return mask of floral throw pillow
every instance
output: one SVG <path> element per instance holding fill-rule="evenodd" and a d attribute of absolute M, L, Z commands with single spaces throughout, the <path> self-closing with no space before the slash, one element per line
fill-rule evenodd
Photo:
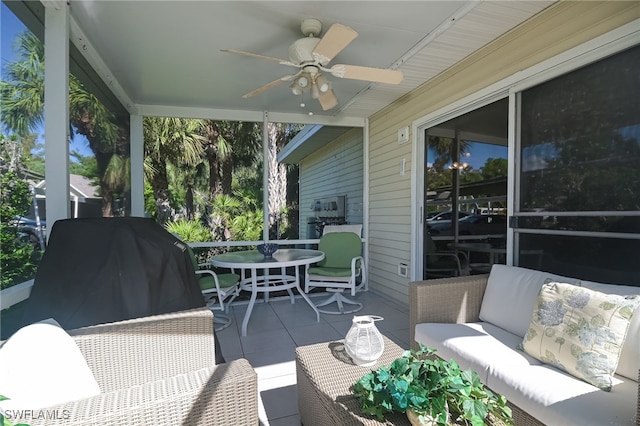
<path fill-rule="evenodd" d="M 551 282 L 544 284 L 540 292 L 529 328 L 519 348 L 540 361 L 550 364 L 605 391 L 611 391 L 612 377 L 616 369 L 621 351 L 633 313 L 640 303 L 640 296 L 623 296 L 606 294 L 566 283 Z"/>

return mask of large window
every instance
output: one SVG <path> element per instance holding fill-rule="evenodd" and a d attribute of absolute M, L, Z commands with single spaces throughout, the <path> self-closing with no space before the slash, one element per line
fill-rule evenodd
<path fill-rule="evenodd" d="M 424 177 L 425 197 L 425 231 L 435 243 L 431 248 L 440 252 L 455 249 L 458 243 L 476 243 L 504 248 L 506 244 L 507 222 L 507 167 L 508 163 L 507 132 L 508 100 L 505 98 L 426 130 L 426 164 Z M 504 261 L 504 257 L 496 259 L 486 252 L 469 252 L 470 263 L 478 266 L 477 270 L 483 273 L 492 261 Z M 427 269 L 429 261 L 434 257 L 426 257 Z M 471 272 L 477 271 L 472 267 Z"/>
<path fill-rule="evenodd" d="M 514 225 L 518 230 L 519 250 L 536 256 L 521 256 L 519 264 L 588 279 L 596 275 L 603 281 L 640 285 L 639 265 L 631 258 L 640 252 L 640 108 L 640 47 L 636 46 L 620 53 L 525 91 L 521 95 L 520 161 L 518 215 Z"/>

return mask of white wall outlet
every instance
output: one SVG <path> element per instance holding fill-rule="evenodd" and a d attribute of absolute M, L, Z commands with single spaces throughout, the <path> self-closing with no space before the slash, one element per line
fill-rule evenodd
<path fill-rule="evenodd" d="M 398 275 L 401 277 L 408 277 L 408 265 L 404 263 L 400 263 L 398 266 Z"/>
<path fill-rule="evenodd" d="M 398 130 L 398 144 L 402 144 L 408 142 L 409 138 L 409 126 L 406 126 L 399 129 Z"/>

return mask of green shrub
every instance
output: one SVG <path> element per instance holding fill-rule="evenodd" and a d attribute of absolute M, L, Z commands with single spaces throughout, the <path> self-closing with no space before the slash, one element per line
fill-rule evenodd
<path fill-rule="evenodd" d="M 170 232 L 178 235 L 184 242 L 204 242 L 211 241 L 211 235 L 208 229 L 198 221 L 194 220 L 193 221 L 181 219 L 169 222 L 166 225 L 166 229 Z"/>
<path fill-rule="evenodd" d="M 34 247 L 30 243 L 19 238 L 19 232 L 15 224 L 16 217 L 27 215 L 31 201 L 31 195 L 28 184 L 11 171 L 5 171 L 0 177 L 0 289 L 4 289 L 25 281 L 33 277 L 37 266 L 33 258 Z"/>

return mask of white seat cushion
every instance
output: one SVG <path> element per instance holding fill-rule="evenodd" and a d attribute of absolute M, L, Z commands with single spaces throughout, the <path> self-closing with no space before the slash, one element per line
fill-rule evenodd
<path fill-rule="evenodd" d="M 575 284 L 579 284 L 579 279 L 569 278 L 549 273 L 518 267 L 495 264 L 492 268 L 484 295 L 479 316 L 480 320 L 491 323 L 523 338 L 529 327 L 533 310 L 543 284 L 547 281 L 555 281 Z"/>
<path fill-rule="evenodd" d="M 498 363 L 494 363 L 489 372 L 489 376 L 486 383 L 489 388 L 503 395 L 510 401 L 545 424 L 552 425 L 600 426 L 605 425 L 635 425 L 635 415 L 637 404 L 638 383 L 620 376 L 615 376 L 611 391 L 607 392 L 548 365 L 533 365 L 526 367 Z"/>
<path fill-rule="evenodd" d="M 10 399 L 0 403 L 3 410 L 38 409 L 93 396 L 100 394 L 100 389 L 80 350 L 72 338 L 52 318 L 22 328 L 12 335 L 0 348 L 0 394 Z"/>
<path fill-rule="evenodd" d="M 516 345 L 521 344 L 521 337 L 488 323 L 447 324 L 431 323 L 416 324 L 415 331 L 415 338 L 416 342 L 422 343 L 426 346 L 437 350 L 436 355 L 446 360 L 452 359 L 456 360 L 462 369 L 471 369 L 477 372 L 485 384 L 492 364 L 497 363 L 525 367 L 531 364 L 538 365 L 542 363 L 521 351 L 515 350 Z"/>

